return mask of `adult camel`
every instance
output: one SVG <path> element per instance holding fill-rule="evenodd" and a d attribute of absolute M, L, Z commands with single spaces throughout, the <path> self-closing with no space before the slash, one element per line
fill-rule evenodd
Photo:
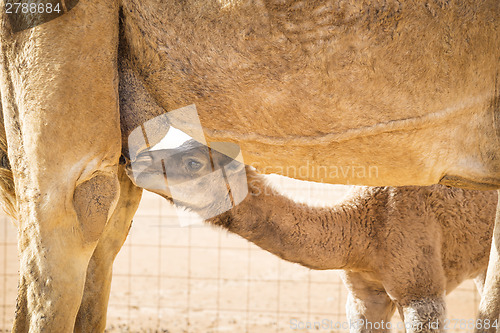
<path fill-rule="evenodd" d="M 477 189 L 491 189 L 500 187 L 499 139 L 500 135 L 500 57 L 500 3 L 496 0 L 459 1 L 455 0 L 368 1 L 218 0 L 157 1 L 153 0 L 53 0 L 44 3 L 61 4 L 64 14 L 1 14 L 1 90 L 8 151 L 18 203 L 21 276 L 14 332 L 95 332 L 104 330 L 112 258 L 121 246 L 141 192 L 124 175 L 119 163 L 120 153 L 131 154 L 127 139 L 133 128 L 162 113 L 195 103 L 208 141 L 231 141 L 240 144 L 245 162 L 265 172 L 277 172 L 306 180 L 369 185 L 425 185 L 439 183 Z M 490 297 L 482 304 L 483 316 L 493 318 L 499 315 L 492 272 L 485 288 Z M 310 165 L 343 171 L 325 174 L 290 170 L 310 170 Z M 120 98 L 118 91 L 119 63 L 121 63 Z M 357 172 L 373 168 L 378 172 Z"/>

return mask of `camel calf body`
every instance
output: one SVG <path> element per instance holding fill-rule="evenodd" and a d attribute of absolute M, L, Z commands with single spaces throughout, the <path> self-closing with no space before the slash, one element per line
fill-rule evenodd
<path fill-rule="evenodd" d="M 439 185 L 427 187 L 360 187 L 341 203 L 330 208 L 314 208 L 299 204 L 277 193 L 259 176 L 248 168 L 250 196 L 232 210 L 208 221 L 236 233 L 288 261 L 299 263 L 312 269 L 343 269 L 343 281 L 349 290 L 347 313 L 350 320 L 360 323 L 380 323 L 389 321 L 397 307 L 411 331 L 431 331 L 437 327 L 442 330 L 445 313 L 444 296 L 466 279 L 475 278 L 481 291 L 488 262 L 497 198 L 496 192 L 452 189 Z M 372 331 L 361 325 L 351 330 L 356 331 Z"/>
<path fill-rule="evenodd" d="M 194 180 L 187 183 L 177 203 L 203 216 L 227 200 L 213 194 L 212 187 L 207 186 L 206 170 L 226 168 L 226 176 L 230 183 L 248 187 L 248 197 L 231 209 L 207 221 L 237 234 L 285 260 L 301 264 L 312 269 L 344 269 L 344 283 L 349 288 L 348 315 L 350 320 L 376 323 L 389 322 L 397 306 L 410 332 L 441 330 L 445 313 L 444 296 L 466 279 L 476 278 L 481 291 L 487 267 L 496 209 L 497 193 L 493 191 L 477 191 L 449 188 L 439 185 L 424 187 L 358 187 L 341 203 L 330 207 L 316 208 L 294 202 L 278 193 L 251 167 L 246 167 L 247 183 L 230 182 L 244 165 L 227 169 L 223 153 L 203 153 L 205 146 L 193 140 L 172 150 L 153 150 L 143 153 L 151 157 L 148 161 L 165 159 L 165 163 L 175 164 L 179 172 L 167 176 L 170 185 L 188 177 Z M 138 186 L 146 188 L 166 177 L 158 163 L 135 177 L 131 173 L 132 165 L 127 167 L 128 173 Z M 194 193 L 202 194 L 206 201 L 193 203 L 190 199 Z M 160 195 L 170 199 L 170 192 L 154 189 Z M 372 331 L 362 325 L 352 330 Z M 197 163 L 196 170 L 189 167 L 194 159 Z"/>

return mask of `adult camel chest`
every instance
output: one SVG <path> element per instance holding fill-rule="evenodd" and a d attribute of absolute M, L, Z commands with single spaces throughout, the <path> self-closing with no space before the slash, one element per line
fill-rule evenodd
<path fill-rule="evenodd" d="M 439 182 L 446 184 L 486 188 L 500 185 L 500 161 L 498 157 L 498 65 L 499 49 L 498 30 L 498 4 L 486 0 L 472 6 L 463 4 L 417 1 L 401 3 L 394 1 L 377 1 L 362 5 L 352 1 L 191 1 L 175 3 L 127 1 L 123 2 L 122 58 L 126 58 L 159 108 L 147 115 L 140 105 L 129 109 L 138 121 L 191 104 L 195 104 L 206 136 L 213 141 L 233 141 L 241 145 L 245 161 L 266 173 L 274 172 L 301 179 L 325 182 L 373 185 L 429 184 Z"/>

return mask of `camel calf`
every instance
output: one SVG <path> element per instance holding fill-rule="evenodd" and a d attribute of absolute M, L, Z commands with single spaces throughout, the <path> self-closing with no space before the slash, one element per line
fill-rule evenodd
<path fill-rule="evenodd" d="M 211 224 L 222 227 L 241 236 L 283 259 L 300 264 L 312 269 L 342 269 L 344 282 L 349 291 L 347 306 L 348 320 L 359 324 L 351 327 L 352 332 L 387 331 L 387 324 L 397 307 L 409 332 L 441 331 L 445 327 L 445 296 L 466 279 L 474 278 L 481 292 L 488 263 L 497 199 L 497 192 L 452 189 L 439 185 L 424 187 L 358 187 L 342 202 L 331 207 L 315 208 L 295 202 L 279 194 L 259 175 L 250 167 L 246 167 L 249 195 L 240 203 L 227 212 L 207 220 Z M 168 176 L 169 183 L 188 176 L 195 180 L 199 171 L 206 177 L 206 170 L 211 167 L 210 158 L 203 145 L 198 144 L 199 149 L 192 149 L 197 145 L 192 142 L 175 149 L 189 148 L 182 157 L 168 163 L 186 163 L 186 167 L 178 164 L 177 170 L 190 170 Z M 183 192 L 187 196 L 176 201 L 202 216 L 226 199 L 214 196 L 210 187 L 200 183 Z M 138 186 L 150 185 L 152 180 L 160 181 L 163 174 L 151 164 L 149 172 L 136 179 Z M 206 194 L 206 204 L 189 205 L 190 190 Z M 211 152 L 216 170 L 227 164 L 227 159 L 221 153 Z M 172 156 L 170 151 L 147 152 L 155 156 L 154 160 L 161 161 L 161 156 Z M 229 178 L 238 171 L 226 169 Z M 169 193 L 155 192 L 169 198 Z M 196 171 L 191 167 L 196 160 Z"/>

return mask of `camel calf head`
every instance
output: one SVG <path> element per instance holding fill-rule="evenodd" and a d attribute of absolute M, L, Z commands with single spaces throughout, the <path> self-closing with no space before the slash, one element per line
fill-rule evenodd
<path fill-rule="evenodd" d="M 239 153 L 237 145 L 229 143 L 213 143 L 210 148 L 194 140 L 189 140 L 178 147 L 171 149 L 147 150 L 137 155 L 136 159 L 127 165 L 127 173 L 136 185 L 156 193 L 164 197 L 178 205 L 189 209 L 197 213 L 204 218 L 209 218 L 227 211 L 244 199 L 248 191 L 246 181 L 245 165 L 236 159 Z"/>

